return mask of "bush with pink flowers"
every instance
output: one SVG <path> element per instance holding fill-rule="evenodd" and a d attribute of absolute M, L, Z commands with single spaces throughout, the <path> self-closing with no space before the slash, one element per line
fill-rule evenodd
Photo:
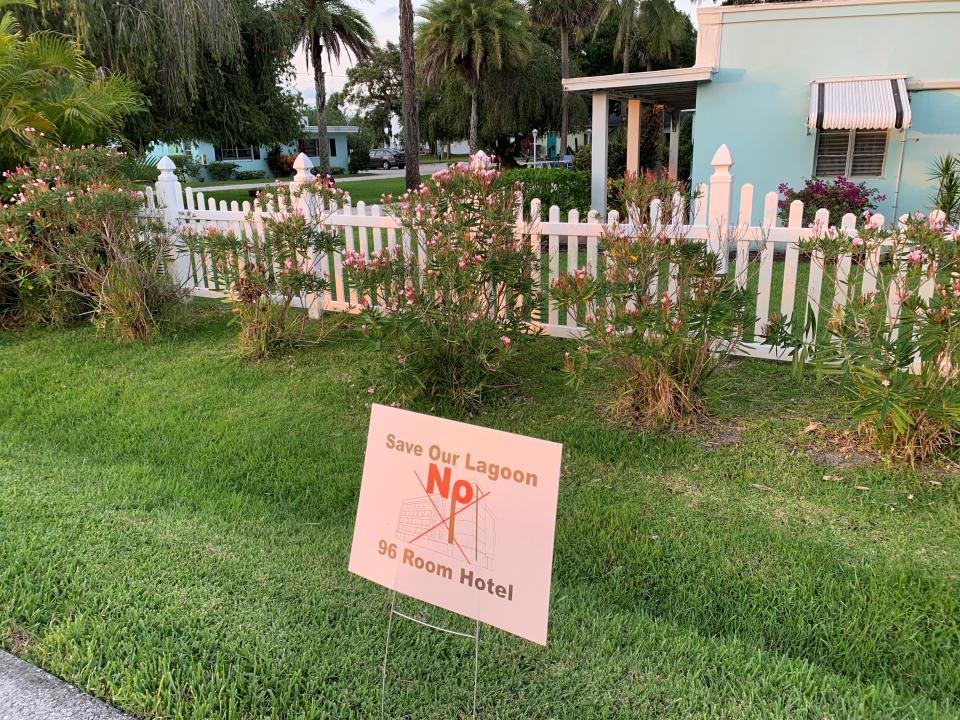
<path fill-rule="evenodd" d="M 866 269 L 877 277 L 876 290 L 820 309 L 822 332 L 808 321 L 791 323 L 776 315 L 766 330 L 766 343 L 791 348 L 800 360 L 809 360 L 822 376 L 836 379 L 848 392 L 855 416 L 863 431 L 882 453 L 915 461 L 957 454 L 960 447 L 960 232 L 946 225 L 938 213 L 902 217 L 894 228 L 883 227 L 869 218 L 856 235 L 833 228 L 814 227 L 814 235 L 800 244 L 825 269 L 847 253 L 865 263 L 879 251 L 882 261 L 877 269 Z"/>
<path fill-rule="evenodd" d="M 240 329 L 238 344 L 241 354 L 252 359 L 263 359 L 305 343 L 320 341 L 338 322 L 324 322 L 310 328 L 318 332 L 311 336 L 308 329 L 306 309 L 313 296 L 329 291 L 329 279 L 316 260 L 340 249 L 343 244 L 337 234 L 321 227 L 332 203 L 342 203 L 342 194 L 328 178 L 319 178 L 290 190 L 279 187 L 260 193 L 259 205 L 263 213 L 256 218 L 251 214 L 251 225 L 256 220 L 262 221 L 262 232 L 241 234 L 215 227 L 189 229 L 181 233 L 181 247 L 195 259 L 202 258 L 218 281 L 226 287 L 237 302 L 234 311 Z"/>
<path fill-rule="evenodd" d="M 778 202 L 780 220 L 785 224 L 788 220 L 790 204 L 795 200 L 801 200 L 804 204 L 803 225 L 807 225 L 813 221 L 816 211 L 822 208 L 829 211 L 830 217 L 838 220 L 847 213 L 851 213 L 860 218 L 866 213 L 875 211 L 879 203 L 886 200 L 886 196 L 862 182 L 856 183 L 840 175 L 833 180 L 814 178 L 804 180 L 804 186 L 796 190 L 786 183 L 781 183 L 778 188 L 781 196 Z"/>
<path fill-rule="evenodd" d="M 3 186 L 5 201 L 0 207 L 0 324 L 44 323 L 62 324 L 90 318 L 122 339 L 145 339 L 152 336 L 163 316 L 181 296 L 165 269 L 169 258 L 168 235 L 162 225 L 140 216 L 143 202 L 129 178 L 130 160 L 122 154 L 106 148 L 52 148 L 47 148 L 32 166 L 22 166 L 6 174 Z"/>
<path fill-rule="evenodd" d="M 591 368 L 611 381 L 613 418 L 641 426 L 683 427 L 705 411 L 702 393 L 704 383 L 733 353 L 754 321 L 747 308 L 748 295 L 731 274 L 719 272 L 721 260 L 701 241 L 686 242 L 679 219 L 684 213 L 673 213 L 674 197 L 684 197 L 684 188 L 655 174 L 626 178 L 623 200 L 631 223 L 626 226 L 616 224 L 605 228 L 599 243 L 603 269 L 595 278 L 589 267 L 562 275 L 553 285 L 552 294 L 566 308 L 586 307 L 585 334 L 577 351 L 566 355 L 566 368 L 575 383 Z M 647 211 L 653 199 L 661 200 L 664 218 L 677 217 L 679 222 L 666 227 L 650 222 Z M 667 267 L 674 270 L 668 279 Z"/>
<path fill-rule="evenodd" d="M 487 168 L 487 158 L 479 153 L 470 162 L 436 173 L 415 192 L 406 193 L 396 201 L 385 197 L 390 212 L 398 221 L 409 240 L 368 257 L 361 253 L 346 253 L 344 262 L 351 283 L 361 300 L 366 331 L 377 340 L 381 351 L 375 380 L 388 401 L 442 403 L 460 410 L 474 410 L 492 393 L 512 384 L 507 362 L 516 345 L 531 328 L 531 312 L 539 301 L 536 290 L 539 252 L 534 252 L 529 239 L 513 234 L 517 205 L 516 189 L 498 182 L 498 172 Z"/>

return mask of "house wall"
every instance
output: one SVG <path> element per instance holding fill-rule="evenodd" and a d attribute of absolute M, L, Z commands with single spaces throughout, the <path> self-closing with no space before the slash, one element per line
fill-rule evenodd
<path fill-rule="evenodd" d="M 813 173 L 816 132 L 805 129 L 812 81 L 819 78 L 895 74 L 908 74 L 907 83 L 960 80 L 960 0 L 857 3 L 841 2 L 817 3 L 762 10 L 712 8 L 701 11 L 700 21 L 710 14 L 721 14 L 719 68 L 711 82 L 701 84 L 698 90 L 693 163 L 693 182 L 706 182 L 711 172 L 710 159 L 718 147 L 725 142 L 733 155 L 735 183 L 753 182 L 756 193 L 766 193 L 784 182 L 796 186 Z M 960 89 L 911 91 L 912 125 L 906 135 L 898 213 L 927 208 L 933 189 L 927 177 L 931 163 L 944 152 L 960 152 Z M 901 147 L 901 133 L 890 130 L 883 177 L 862 179 L 888 196 L 879 211 L 891 216 Z"/>

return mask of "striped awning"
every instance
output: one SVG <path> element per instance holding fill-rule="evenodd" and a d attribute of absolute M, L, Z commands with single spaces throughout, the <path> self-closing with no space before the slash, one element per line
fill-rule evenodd
<path fill-rule="evenodd" d="M 885 129 L 910 127 L 911 109 L 904 76 L 888 76 L 864 78 L 843 78 L 813 81 L 807 127 L 819 129 Z"/>

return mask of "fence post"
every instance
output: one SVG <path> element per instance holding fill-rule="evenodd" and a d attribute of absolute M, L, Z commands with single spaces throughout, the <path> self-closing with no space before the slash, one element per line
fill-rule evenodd
<path fill-rule="evenodd" d="M 176 166 L 170 157 L 165 155 L 157 164 L 159 175 L 155 185 L 156 200 L 162 214 L 162 219 L 171 241 L 170 248 L 172 263 L 169 269 L 175 282 L 182 286 L 187 284 L 190 277 L 190 257 L 185 253 L 180 251 L 176 246 L 180 223 L 180 211 L 184 208 L 182 186 L 175 173 Z"/>
<path fill-rule="evenodd" d="M 708 198 L 708 214 L 709 242 L 710 250 L 718 255 L 720 260 L 720 273 L 727 272 L 728 256 L 727 240 L 730 221 L 733 177 L 730 171 L 733 161 L 727 145 L 723 144 L 718 148 L 711 161 L 714 171 L 710 178 Z"/>
<path fill-rule="evenodd" d="M 295 175 L 290 184 L 291 199 L 294 203 L 293 207 L 301 211 L 311 224 L 319 224 L 324 209 L 318 205 L 323 201 L 316 197 L 305 188 L 313 181 L 314 177 L 311 171 L 313 163 L 305 153 L 301 152 L 296 157 L 293 164 Z M 321 314 L 325 299 L 321 294 L 309 293 L 304 298 L 308 315 L 311 319 L 318 319 Z M 302 259 L 303 271 L 308 272 L 322 272 L 326 260 L 315 249 L 311 249 L 307 257 Z"/>

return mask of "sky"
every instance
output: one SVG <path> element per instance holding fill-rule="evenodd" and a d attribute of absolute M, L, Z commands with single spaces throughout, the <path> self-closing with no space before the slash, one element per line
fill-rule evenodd
<path fill-rule="evenodd" d="M 398 42 L 399 36 L 399 12 L 397 0 L 350 0 L 354 6 L 365 14 L 375 30 L 379 44 L 383 45 L 388 41 Z M 291 85 L 302 94 L 307 104 L 312 104 L 315 97 L 312 72 L 308 69 L 305 52 L 299 50 L 294 59 L 295 75 Z M 328 95 L 343 88 L 346 81 L 346 70 L 352 64 L 346 57 L 342 57 L 340 63 L 335 62 L 331 68 L 325 61 L 326 81 Z M 696 0 L 675 0 L 677 7 L 693 17 L 695 23 L 695 14 L 693 10 L 696 5 Z M 425 0 L 413 0 L 415 10 L 425 4 Z"/>

